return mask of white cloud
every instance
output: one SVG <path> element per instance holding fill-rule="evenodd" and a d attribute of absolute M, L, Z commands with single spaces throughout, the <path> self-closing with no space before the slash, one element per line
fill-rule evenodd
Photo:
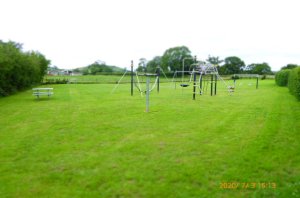
<path fill-rule="evenodd" d="M 37 50 L 45 54 L 47 58 L 51 59 L 53 64 L 63 68 L 69 68 L 87 65 L 99 59 L 109 64 L 117 65 L 122 67 L 129 66 L 132 59 L 136 62 L 142 57 L 150 59 L 157 55 L 162 55 L 165 50 L 173 46 L 186 45 L 200 59 L 206 59 L 209 54 L 223 58 L 234 55 L 239 57 L 249 64 L 255 62 L 268 62 L 273 69 L 277 70 L 284 65 L 292 62 L 300 64 L 300 43 L 298 37 L 300 30 L 297 24 L 297 10 L 299 6 L 297 0 L 276 0 L 272 1 L 246 0 L 242 1 L 238 0 L 189 0 L 183 1 L 175 0 L 171 1 L 151 0 L 112 0 L 108 1 L 100 0 L 77 0 L 73 1 L 63 0 L 46 0 L 42 1 L 34 0 L 5 0 L 0 3 L 2 10 L 0 14 L 0 22 L 1 26 L 0 39 L 17 41 L 23 43 L 26 50 Z"/>

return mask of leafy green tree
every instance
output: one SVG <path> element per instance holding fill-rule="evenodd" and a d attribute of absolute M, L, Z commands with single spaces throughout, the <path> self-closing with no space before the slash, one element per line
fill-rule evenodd
<path fill-rule="evenodd" d="M 4 42 L 0 40 L 0 96 L 4 96 L 29 87 L 33 85 L 41 82 L 50 62 L 50 61 L 45 58 L 45 56 L 38 52 L 23 52 L 21 44 L 10 41 L 8 42 Z"/>
<path fill-rule="evenodd" d="M 220 65 L 223 61 L 224 63 L 224 60 L 220 60 L 218 56 L 214 57 L 215 56 L 210 56 L 209 54 L 208 59 L 206 59 L 207 62 L 212 64 L 215 65 L 216 65 L 217 69 L 220 74 L 223 72 L 219 70 L 221 70 Z"/>
<path fill-rule="evenodd" d="M 242 73 L 243 69 L 243 68 L 245 65 L 244 61 L 242 61 L 239 57 L 233 56 L 225 58 L 224 63 L 223 67 L 222 65 L 221 67 L 219 72 L 221 73 L 219 74 L 235 74 Z"/>
<path fill-rule="evenodd" d="M 292 69 L 298 67 L 298 65 L 296 64 L 287 64 L 287 65 L 281 68 L 281 70 L 288 69 Z"/>
<path fill-rule="evenodd" d="M 270 74 L 272 73 L 271 68 L 268 64 L 269 63 L 255 63 L 248 65 L 245 70 L 245 73 L 256 74 L 264 75 L 265 74 Z"/>
<path fill-rule="evenodd" d="M 147 59 L 145 58 L 140 58 L 139 61 L 138 66 L 146 67 L 147 63 Z"/>
<path fill-rule="evenodd" d="M 112 68 L 111 68 L 106 65 L 102 63 L 100 64 L 97 62 L 94 63 L 89 66 L 88 66 L 90 73 L 90 74 L 95 75 L 102 72 L 111 72 L 113 71 Z"/>
<path fill-rule="evenodd" d="M 151 73 L 155 72 L 157 67 L 161 65 L 161 57 L 159 56 L 157 56 L 155 57 L 147 63 L 147 71 L 149 72 L 153 72 Z"/>
<path fill-rule="evenodd" d="M 210 56 L 209 54 L 208 59 L 205 60 L 210 63 L 216 65 L 220 65 L 223 61 L 224 63 L 224 60 L 220 60 L 218 56 L 214 57 L 216 56 Z"/>
<path fill-rule="evenodd" d="M 190 66 L 193 62 L 191 54 L 191 51 L 185 46 L 180 46 L 178 47 L 170 48 L 165 51 L 161 59 L 161 66 L 164 71 L 173 71 L 178 70 L 178 71 L 182 70 L 182 63 L 184 58 L 190 58 L 185 60 L 185 70 L 188 70 Z"/>
<path fill-rule="evenodd" d="M 82 68 L 79 68 L 75 71 L 81 71 L 83 75 L 94 75 L 106 73 L 119 72 L 124 72 L 124 69 L 114 66 L 104 64 L 106 63 L 102 61 L 97 61 L 87 66 Z"/>
<path fill-rule="evenodd" d="M 138 68 L 137 67 L 136 71 L 141 72 L 146 72 L 147 60 L 145 58 L 141 58 L 139 59 Z"/>

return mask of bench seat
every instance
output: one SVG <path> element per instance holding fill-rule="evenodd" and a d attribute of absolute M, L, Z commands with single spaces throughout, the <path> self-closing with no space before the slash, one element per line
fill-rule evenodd
<path fill-rule="evenodd" d="M 51 92 L 33 92 L 33 95 L 37 96 L 38 95 L 52 95 L 55 93 Z"/>
<path fill-rule="evenodd" d="M 54 94 L 53 92 L 53 88 L 33 88 L 32 91 L 33 89 L 33 93 L 32 95 L 36 96 L 38 98 L 41 96 L 47 96 L 49 97 Z"/>

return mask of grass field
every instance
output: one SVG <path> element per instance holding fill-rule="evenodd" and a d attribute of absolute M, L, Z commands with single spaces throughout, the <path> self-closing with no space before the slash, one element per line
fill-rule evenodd
<path fill-rule="evenodd" d="M 123 74 L 121 75 L 91 75 L 71 76 L 45 76 L 44 81 L 44 83 L 51 81 L 60 80 L 67 80 L 67 81 L 75 84 L 76 83 L 87 83 L 106 84 L 116 84 L 119 80 L 121 84 L 122 83 L 130 83 L 131 79 L 130 72 L 127 72 L 122 79 Z M 173 79 L 170 76 L 169 78 L 162 75 L 159 81 L 168 82 Z M 146 81 L 146 77 L 142 76 L 140 76 L 139 79 L 141 82 L 145 82 Z M 185 75 L 185 79 L 187 79 L 191 76 L 188 75 Z M 134 78 L 136 78 L 136 76 L 134 73 Z M 180 80 L 182 79 L 177 78 Z"/>
<path fill-rule="evenodd" d="M 119 80 L 121 84 L 122 83 L 130 83 L 131 79 L 130 74 L 130 72 L 127 72 L 122 79 L 123 74 L 121 75 L 91 75 L 71 76 L 45 76 L 43 82 L 46 83 L 53 82 L 57 80 L 64 80 L 74 84 L 78 83 L 81 84 L 85 83 L 98 84 L 116 84 Z M 161 82 L 169 82 L 173 80 L 180 82 L 182 81 L 182 76 L 179 72 L 177 76 L 177 77 L 173 79 L 173 75 L 168 77 L 163 73 L 162 72 L 160 79 Z M 184 77 L 184 81 L 189 81 L 191 77 L 191 75 L 189 74 L 185 74 Z M 146 77 L 142 76 L 139 76 L 139 80 L 140 82 L 144 82 L 146 81 Z M 223 78 L 227 79 L 231 79 L 232 75 L 227 75 L 229 76 L 223 76 Z M 136 79 L 136 74 L 134 74 L 134 78 Z"/>
<path fill-rule="evenodd" d="M 145 97 L 136 92 L 130 97 L 130 84 L 121 84 L 112 95 L 113 84 L 77 84 L 51 85 L 54 89 L 54 96 L 49 99 L 45 98 L 38 100 L 33 97 L 31 89 L 0 100 L 0 197 L 300 197 L 300 103 L 288 92 L 287 88 L 277 87 L 272 79 L 260 81 L 259 89 L 255 90 L 255 80 L 239 80 L 235 92 L 231 97 L 219 84 L 217 96 L 197 95 L 196 100 L 192 100 L 191 87 L 174 89 L 172 84 L 162 82 L 160 93 L 152 92 L 150 102 L 150 112 L 145 114 Z M 237 188 L 223 188 L 231 186 L 236 183 Z"/>

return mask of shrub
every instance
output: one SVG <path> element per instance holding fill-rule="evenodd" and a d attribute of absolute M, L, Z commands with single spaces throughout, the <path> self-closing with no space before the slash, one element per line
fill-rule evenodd
<path fill-rule="evenodd" d="M 21 44 L 10 41 L 8 42 L 4 42 L 0 39 L 0 96 L 7 96 L 21 90 L 23 90 L 32 86 L 40 83 L 50 62 L 50 61 L 46 59 L 43 55 L 38 52 L 23 52 Z"/>
<path fill-rule="evenodd" d="M 231 78 L 234 80 L 235 79 L 239 79 L 241 77 L 233 75 Z"/>
<path fill-rule="evenodd" d="M 48 79 L 46 78 L 45 80 L 44 78 L 43 84 L 66 84 L 70 81 L 69 80 L 64 78 L 62 79 L 59 78 L 55 79 L 50 79 L 52 78 Z"/>
<path fill-rule="evenodd" d="M 288 86 L 290 93 L 291 93 L 296 96 L 297 99 L 300 100 L 300 67 L 295 67 L 297 68 L 292 69 L 289 74 L 288 81 Z"/>
<path fill-rule="evenodd" d="M 276 73 L 275 77 L 275 81 L 278 86 L 287 86 L 288 82 L 288 80 L 289 74 L 291 70 L 289 69 L 284 69 L 286 70 L 282 70 Z"/>

